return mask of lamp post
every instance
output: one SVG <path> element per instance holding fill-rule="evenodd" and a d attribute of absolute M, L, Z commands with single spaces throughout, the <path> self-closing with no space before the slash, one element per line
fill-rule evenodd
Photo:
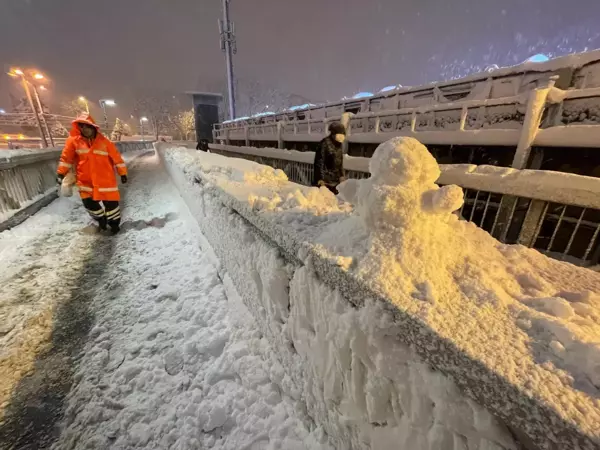
<path fill-rule="evenodd" d="M 86 110 L 86 111 L 88 114 L 90 113 L 88 101 L 84 96 L 81 96 L 77 98 L 80 102 L 84 103 Z"/>
<path fill-rule="evenodd" d="M 54 141 L 45 117 L 42 105 L 38 91 L 36 85 L 33 83 L 31 83 L 34 93 L 36 101 L 40 112 L 41 120 L 48 137 L 50 141 L 50 145 L 53 147 L 55 146 Z M 33 75 L 33 79 L 40 81 L 45 79 L 44 75 L 38 72 Z M 40 90 L 47 90 L 44 85 L 40 85 Z"/>
<path fill-rule="evenodd" d="M 142 141 L 145 142 L 144 131 L 144 122 L 146 122 L 148 121 L 147 117 L 141 117 L 140 119 L 140 123 L 141 131 Z"/>
<path fill-rule="evenodd" d="M 37 123 L 44 147 L 44 148 L 48 148 L 48 144 L 42 125 L 42 123 L 38 114 L 37 110 L 34 105 L 32 96 L 29 87 L 29 83 L 26 78 L 24 72 L 20 69 L 16 68 L 11 70 L 8 74 L 13 77 L 20 77 L 21 79 L 22 85 L 29 103 L 31 109 L 35 117 Z"/>
<path fill-rule="evenodd" d="M 110 99 L 100 99 L 99 103 L 103 111 L 104 117 L 105 130 L 109 131 L 108 130 L 108 119 L 107 115 L 106 106 L 110 106 L 111 107 L 116 106 L 116 104 L 114 100 Z"/>

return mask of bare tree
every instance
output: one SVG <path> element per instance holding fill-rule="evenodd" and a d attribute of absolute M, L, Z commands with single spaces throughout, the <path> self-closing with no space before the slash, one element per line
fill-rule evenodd
<path fill-rule="evenodd" d="M 160 96 L 155 94 L 153 95 L 142 95 L 135 101 L 134 114 L 140 117 L 147 117 L 151 128 L 153 131 L 157 141 L 162 133 L 167 133 L 171 124 L 169 118 L 172 113 L 173 106 L 172 97 Z"/>

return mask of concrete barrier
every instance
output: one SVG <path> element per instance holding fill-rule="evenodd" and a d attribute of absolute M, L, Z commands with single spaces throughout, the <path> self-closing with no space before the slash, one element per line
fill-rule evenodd
<path fill-rule="evenodd" d="M 271 345 L 272 378 L 285 393 L 301 403 L 315 423 L 326 431 L 335 449 L 435 449 L 466 450 L 513 449 L 590 450 L 598 448 L 599 440 L 575 418 L 565 419 L 567 413 L 541 401 L 537 394 L 524 391 L 493 370 L 476 355 L 465 353 L 458 345 L 439 335 L 411 313 L 392 305 L 390 301 L 323 255 L 317 246 L 305 242 L 290 230 L 258 213 L 236 194 L 217 184 L 196 168 L 182 163 L 168 145 L 157 144 L 158 153 L 212 248 Z"/>

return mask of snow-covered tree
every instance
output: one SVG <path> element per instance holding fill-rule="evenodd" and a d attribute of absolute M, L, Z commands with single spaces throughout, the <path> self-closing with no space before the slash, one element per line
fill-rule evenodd
<path fill-rule="evenodd" d="M 191 110 L 182 111 L 174 115 L 169 115 L 169 121 L 178 132 L 181 139 L 185 140 L 189 139 L 191 133 L 195 132 L 195 118 L 193 109 L 189 109 Z"/>
<path fill-rule="evenodd" d="M 125 136 L 129 136 L 133 135 L 131 126 L 128 123 L 124 122 L 123 123 L 123 135 Z"/>
<path fill-rule="evenodd" d="M 120 141 L 124 133 L 124 126 L 122 121 L 118 118 L 117 117 L 115 124 L 115 125 L 111 134 L 111 140 L 114 141 Z"/>
<path fill-rule="evenodd" d="M 67 115 L 74 117 L 82 113 L 86 112 L 85 106 L 82 102 L 75 100 L 72 101 L 64 102 L 60 105 L 60 109 Z"/>
<path fill-rule="evenodd" d="M 50 129 L 50 132 L 53 137 L 59 138 L 63 138 L 68 136 L 69 132 L 65 126 L 59 121 L 57 119 L 52 125 Z"/>

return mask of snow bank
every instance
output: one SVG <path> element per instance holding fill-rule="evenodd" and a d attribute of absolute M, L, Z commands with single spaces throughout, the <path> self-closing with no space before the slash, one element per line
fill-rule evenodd
<path fill-rule="evenodd" d="M 600 325 L 600 274 L 546 258 L 534 250 L 501 244 L 471 223 L 459 221 L 452 212 L 462 205 L 462 191 L 456 186 L 437 187 L 440 169 L 425 147 L 411 138 L 397 138 L 379 147 L 370 163 L 371 179 L 350 180 L 340 186 L 341 204 L 328 192 L 283 181 L 283 177 L 243 176 L 252 182 L 240 183 L 227 175 L 228 170 L 265 173 L 263 166 L 246 161 L 159 147 L 172 174 L 204 230 L 254 315 L 280 351 L 274 356 L 285 369 L 282 387 L 305 397 L 308 412 L 340 445 L 355 448 L 396 448 L 401 441 L 409 448 L 512 448 L 516 445 L 495 414 L 532 448 L 593 449 L 600 443 Z M 419 364 L 434 369 L 418 382 Z M 441 402 L 432 378 L 444 381 Z"/>
<path fill-rule="evenodd" d="M 561 172 L 537 170 L 522 170 L 511 168 L 485 165 L 459 164 L 439 165 L 440 175 L 436 182 L 445 185 L 455 184 L 464 188 L 538 199 L 552 202 L 577 205 L 596 209 L 600 209 L 600 179 L 596 178 Z M 271 148 L 242 147 L 227 145 L 211 144 L 211 148 L 222 151 L 312 164 L 314 160 L 314 152 L 302 152 Z M 344 170 L 369 173 L 370 158 L 344 155 Z"/>

